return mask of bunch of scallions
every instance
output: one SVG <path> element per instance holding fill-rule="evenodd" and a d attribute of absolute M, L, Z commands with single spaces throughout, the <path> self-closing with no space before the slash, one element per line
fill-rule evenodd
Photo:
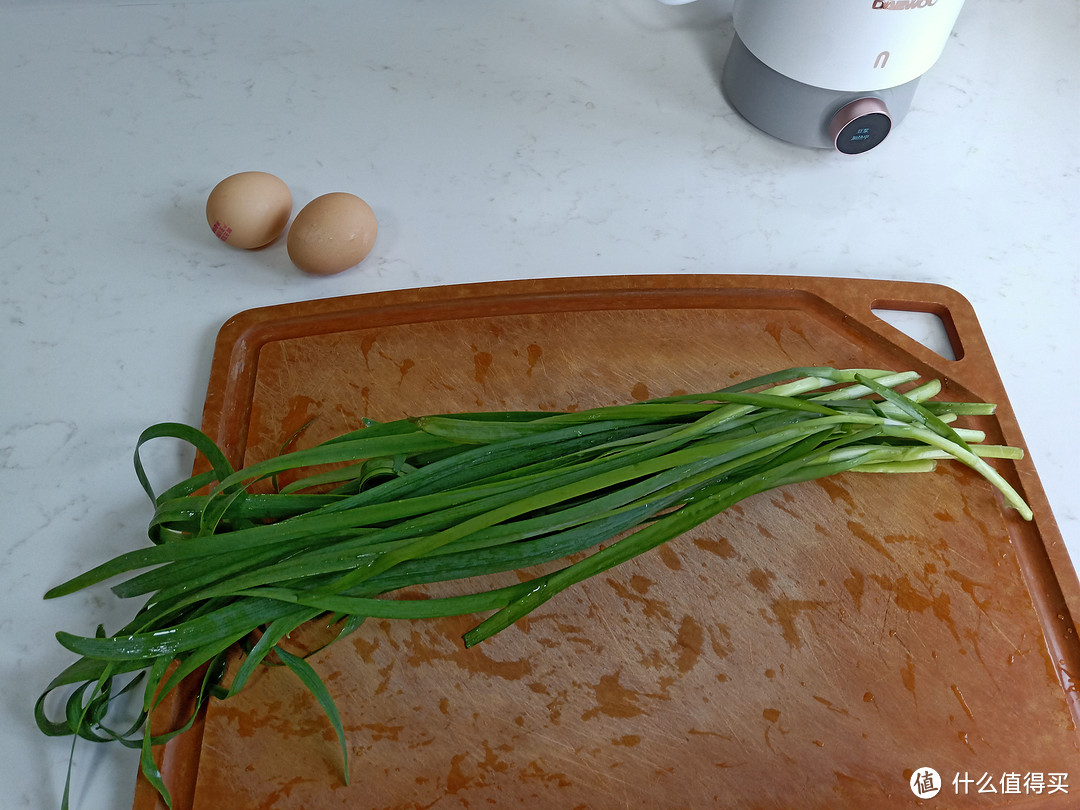
<path fill-rule="evenodd" d="M 949 426 L 959 416 L 992 414 L 992 404 L 933 401 L 941 385 L 910 372 L 812 367 L 783 370 L 711 393 L 679 395 L 575 412 L 500 412 L 436 415 L 385 422 L 366 420 L 362 428 L 309 448 L 293 450 L 235 471 L 211 438 L 188 426 L 165 422 L 144 431 L 135 450 L 136 474 L 155 505 L 147 546 L 120 555 L 48 591 L 50 599 L 117 577 L 127 577 L 111 588 L 119 596 L 146 599 L 131 622 L 110 636 L 100 626 L 92 638 L 60 631 L 59 643 L 80 657 L 50 683 L 34 709 L 42 732 L 141 748 L 141 772 L 170 801 L 150 749 L 188 727 L 152 736 L 149 721 L 161 700 L 187 678 L 199 681 L 191 718 L 208 699 L 236 694 L 267 655 L 294 672 L 326 711 L 339 739 L 348 781 L 346 736 L 329 692 L 306 658 L 280 646 L 290 633 L 316 617 L 333 619 L 343 637 L 368 617 L 412 619 L 487 613 L 463 638 L 467 647 L 487 639 L 567 588 L 677 537 L 747 497 L 781 486 L 844 472 L 921 472 L 948 458 L 978 471 L 1027 520 L 1031 509 L 985 458 L 1021 458 L 1018 448 L 982 445 L 981 432 Z M 156 495 L 138 454 L 143 443 L 163 436 L 190 442 L 208 460 L 208 469 Z M 131 727 L 115 730 L 109 703 L 142 681 L 145 698 Z M 395 591 L 432 582 L 467 580 L 468 592 L 426 599 L 392 598 Z M 45 700 L 58 688 L 68 693 L 61 720 L 50 719 Z M 487 575 L 518 570 L 520 583 L 477 589 Z M 225 684 L 226 655 L 243 651 Z"/>

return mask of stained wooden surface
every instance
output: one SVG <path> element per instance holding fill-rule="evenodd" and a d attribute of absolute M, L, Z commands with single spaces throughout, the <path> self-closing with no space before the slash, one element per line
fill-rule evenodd
<path fill-rule="evenodd" d="M 343 785 L 337 742 L 320 708 L 287 671 L 263 668 L 238 697 L 212 704 L 197 727 L 161 755 L 181 808 L 460 808 L 493 807 L 794 808 L 920 806 L 907 784 L 913 770 L 929 765 L 943 775 L 1070 772 L 1077 783 L 1069 794 L 956 796 L 951 783 L 928 806 L 1069 806 L 1080 790 L 1077 713 L 1076 579 L 1030 461 L 1000 465 L 1036 509 L 1037 521 L 1024 524 L 976 474 L 955 465 L 921 476 L 843 475 L 758 496 L 663 547 L 561 595 L 522 622 L 469 651 L 459 638 L 479 617 L 397 623 L 372 621 L 311 659 L 335 696 L 348 733 L 353 783 Z M 798 365 L 910 368 L 947 379 L 942 398 L 977 398 L 1001 403 L 998 416 L 968 421 L 988 431 L 990 441 L 1023 443 L 975 316 L 965 300 L 947 288 L 887 282 L 744 276 L 663 276 L 515 282 L 376 294 L 249 311 L 227 323 L 219 336 L 203 425 L 239 464 L 273 455 L 293 430 L 314 419 L 303 441 L 312 443 L 357 426 L 360 419 L 479 409 L 573 409 L 719 387 L 767 371 Z M 943 317 L 959 360 L 944 360 L 870 314 L 877 307 L 932 311 Z M 154 807 L 153 795 L 141 784 L 135 808 Z"/>

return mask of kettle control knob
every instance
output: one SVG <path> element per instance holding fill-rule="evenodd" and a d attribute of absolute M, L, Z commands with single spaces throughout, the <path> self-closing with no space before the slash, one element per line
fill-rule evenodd
<path fill-rule="evenodd" d="M 892 119 L 885 104 L 881 99 L 873 97 L 864 97 L 848 103 L 834 114 L 829 124 L 829 136 L 837 151 L 846 154 L 861 154 L 879 145 L 888 135 L 892 126 Z"/>

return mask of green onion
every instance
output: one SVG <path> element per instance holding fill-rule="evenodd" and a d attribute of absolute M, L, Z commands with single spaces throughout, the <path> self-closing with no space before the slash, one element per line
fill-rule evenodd
<path fill-rule="evenodd" d="M 307 660 L 281 646 L 292 630 L 322 615 L 344 625 L 339 637 L 357 629 L 366 617 L 406 620 L 487 613 L 462 639 L 470 647 L 500 632 L 567 588 L 670 541 L 747 497 L 778 487 L 840 473 L 920 473 L 947 459 L 960 462 L 984 477 L 1025 520 L 1033 516 L 1022 497 L 987 459 L 1021 459 L 1019 448 L 983 444 L 982 431 L 953 425 L 959 417 L 992 415 L 993 404 L 934 401 L 942 385 L 911 372 L 813 367 L 778 371 L 722 390 L 563 413 L 529 411 L 437 414 L 386 422 L 365 419 L 362 428 L 235 470 L 211 438 L 189 426 L 166 422 L 149 428 L 137 439 L 135 474 L 154 504 L 146 546 L 120 555 L 48 590 L 46 598 L 59 597 L 115 578 L 114 595 L 145 600 L 131 622 L 110 635 L 101 628 L 90 637 L 60 631 L 57 640 L 79 658 L 46 686 L 34 709 L 42 733 L 140 747 L 142 772 L 169 803 L 168 792 L 151 756 L 152 748 L 186 729 L 209 697 L 235 695 L 271 654 L 309 689 L 330 720 L 346 758 L 345 732 L 329 692 Z M 144 443 L 162 437 L 188 442 L 207 459 L 209 469 L 155 494 L 139 454 Z M 164 735 L 150 735 L 150 719 L 166 695 L 190 678 L 199 678 L 191 717 Z M 112 729 L 109 709 L 117 696 L 142 685 L 143 710 L 127 728 Z M 466 580 L 471 590 L 428 600 L 394 598 L 395 591 L 434 582 Z M 50 718 L 45 703 L 58 690 L 68 691 L 62 719 Z M 224 684 L 226 656 L 238 649 L 241 659 L 229 685 Z M 518 570 L 521 583 L 497 587 L 493 575 Z M 542 574 L 528 569 L 561 559 L 563 566 Z M 284 444 L 290 448 L 303 440 L 302 430 Z"/>

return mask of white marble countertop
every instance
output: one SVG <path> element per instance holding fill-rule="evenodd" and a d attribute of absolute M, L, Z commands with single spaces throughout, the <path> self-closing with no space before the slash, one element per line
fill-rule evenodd
<path fill-rule="evenodd" d="M 57 628 L 91 631 L 94 621 L 117 627 L 128 610 L 96 592 L 43 603 L 46 587 L 140 542 L 147 512 L 129 463 L 134 439 L 149 423 L 168 420 L 199 423 L 215 332 L 230 315 L 250 307 L 362 292 L 470 281 L 572 275 L 727 272 L 881 278 L 944 283 L 968 297 L 979 316 L 1068 548 L 1080 560 L 1074 460 L 1080 453 L 1075 417 L 1080 327 L 1080 145 L 1080 8 L 1074 0 L 966 5 L 942 59 L 922 81 L 911 113 L 882 147 L 856 159 L 792 147 L 756 132 L 731 111 L 718 91 L 717 72 L 732 36 L 729 2 L 667 7 L 650 0 L 436 3 L 423 0 L 0 3 L 0 477 L 5 516 L 0 537 L 1 743 L 6 807 L 59 807 L 69 743 L 40 736 L 29 711 L 42 687 L 70 658 L 51 638 Z M 362 266 L 336 277 L 308 278 L 291 267 L 282 243 L 250 254 L 227 248 L 210 235 L 202 212 L 209 189 L 226 175 L 251 168 L 275 173 L 291 185 L 297 206 L 327 191 L 351 191 L 371 202 L 382 226 L 375 249 Z M 78 747 L 72 806 L 86 810 L 130 807 L 137 756 L 119 747 Z M 185 473 L 191 458 L 164 456 L 161 475 Z"/>

